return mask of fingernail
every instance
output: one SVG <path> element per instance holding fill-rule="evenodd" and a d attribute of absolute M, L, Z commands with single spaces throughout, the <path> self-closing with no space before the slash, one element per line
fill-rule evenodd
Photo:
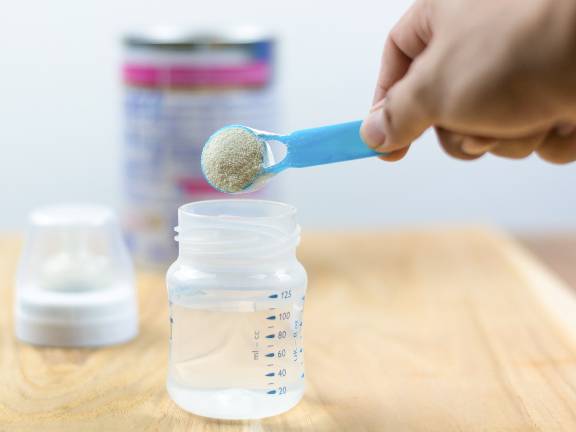
<path fill-rule="evenodd" d="M 378 110 L 371 111 L 364 121 L 361 128 L 361 134 L 363 139 L 370 148 L 375 149 L 384 146 L 385 141 L 384 118 L 382 109 L 376 109 Z"/>
<path fill-rule="evenodd" d="M 385 106 L 386 100 L 385 98 L 382 99 L 377 102 L 377 103 L 372 106 L 369 112 L 373 112 L 379 110 Z"/>
<path fill-rule="evenodd" d="M 461 145 L 461 149 L 463 152 L 473 156 L 482 155 L 492 149 L 496 144 L 496 142 L 479 142 L 471 138 L 465 138 Z"/>

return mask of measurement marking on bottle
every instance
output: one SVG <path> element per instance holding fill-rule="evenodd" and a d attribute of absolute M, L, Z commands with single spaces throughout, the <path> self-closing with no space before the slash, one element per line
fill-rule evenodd
<path fill-rule="evenodd" d="M 273 295 L 269 295 L 268 298 L 273 299 L 274 299 L 278 298 L 278 294 L 271 294 Z"/>
<path fill-rule="evenodd" d="M 266 385 L 272 385 L 276 384 L 273 382 L 271 382 Z"/>
<path fill-rule="evenodd" d="M 276 394 L 276 390 L 271 390 L 266 393 L 268 394 L 272 394 L 270 395 Z"/>
<path fill-rule="evenodd" d="M 274 353 L 269 353 L 264 356 L 268 357 L 274 357 Z"/>
<path fill-rule="evenodd" d="M 272 377 L 276 375 L 275 374 L 274 372 L 269 372 L 271 373 L 268 373 L 264 376 L 268 377 Z"/>
<path fill-rule="evenodd" d="M 267 367 L 271 367 L 275 365 L 273 364 L 267 364 Z"/>
<path fill-rule="evenodd" d="M 269 339 L 273 339 L 275 336 L 275 334 L 271 334 L 264 336 Z"/>
<path fill-rule="evenodd" d="M 270 320 L 276 320 L 276 316 L 274 315 L 270 316 L 269 316 L 265 319 Z"/>
<path fill-rule="evenodd" d="M 271 329 L 275 328 L 273 327 L 275 326 L 269 326 L 266 328 Z"/>

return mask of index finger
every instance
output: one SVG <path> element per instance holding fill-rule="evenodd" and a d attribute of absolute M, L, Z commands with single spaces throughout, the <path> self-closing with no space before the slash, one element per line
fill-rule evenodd
<path fill-rule="evenodd" d="M 426 1 L 419 0 L 411 6 L 409 10 L 405 13 L 391 31 L 386 41 L 383 53 L 381 58 L 380 69 L 373 99 L 373 105 L 384 98 L 389 89 L 407 73 L 413 60 L 424 51 L 431 39 L 432 35 L 430 20 L 430 13 Z"/>

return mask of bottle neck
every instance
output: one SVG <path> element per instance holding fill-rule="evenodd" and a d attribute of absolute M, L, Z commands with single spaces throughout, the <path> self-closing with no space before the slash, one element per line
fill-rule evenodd
<path fill-rule="evenodd" d="M 179 243 L 179 262 L 188 263 L 196 267 L 200 266 L 220 269 L 225 272 L 227 267 L 235 270 L 241 268 L 276 268 L 297 263 L 295 251 L 300 239 L 300 229 L 295 220 L 293 208 L 284 204 L 270 201 L 248 200 L 216 200 L 187 204 L 179 209 L 179 223 L 176 229 L 178 234 L 176 238 Z"/>
<path fill-rule="evenodd" d="M 299 265 L 295 246 L 285 248 L 277 251 L 265 253 L 258 253 L 247 251 L 244 253 L 214 253 L 212 254 L 200 252 L 185 247 L 185 245 L 180 245 L 179 250 L 178 262 L 183 265 L 189 266 L 201 270 L 230 271 L 246 271 L 246 270 L 267 272 L 286 268 L 290 268 Z"/>

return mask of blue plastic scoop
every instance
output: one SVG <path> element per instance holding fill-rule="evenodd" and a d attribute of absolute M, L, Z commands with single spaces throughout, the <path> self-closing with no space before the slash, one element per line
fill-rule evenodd
<path fill-rule="evenodd" d="M 226 126 L 212 135 L 203 148 L 202 165 L 203 174 L 211 185 L 222 192 L 233 193 L 251 192 L 261 187 L 274 176 L 286 169 L 307 167 L 383 155 L 370 149 L 363 141 L 360 135 L 361 120 L 345 123 L 296 131 L 286 135 L 282 135 L 257 130 L 244 126 L 236 125 Z M 254 170 L 253 174 L 238 187 L 223 187 L 221 183 L 212 178 L 205 166 L 204 155 L 212 140 L 224 131 L 228 131 L 232 128 L 238 128 L 248 132 L 260 142 L 262 155 L 260 167 Z M 285 147 L 285 155 L 280 161 L 276 162 L 270 143 L 282 143 Z M 239 142 L 230 142 L 230 145 L 243 145 Z M 226 166 L 232 171 L 236 168 L 230 164 Z M 234 171 L 229 174 L 234 175 Z"/>

